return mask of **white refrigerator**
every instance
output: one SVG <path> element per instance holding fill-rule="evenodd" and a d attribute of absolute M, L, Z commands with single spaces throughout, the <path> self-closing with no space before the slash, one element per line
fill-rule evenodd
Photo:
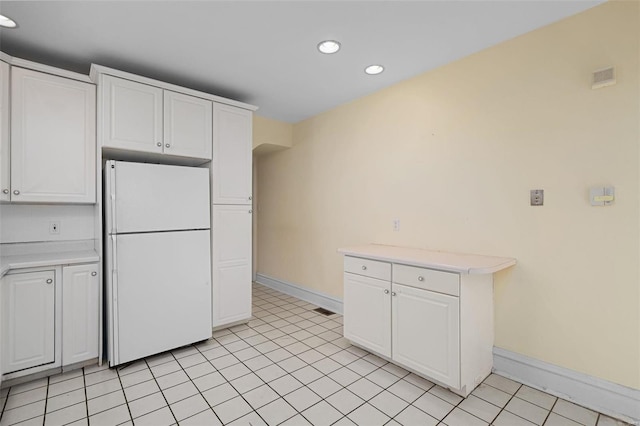
<path fill-rule="evenodd" d="M 201 168 L 115 161 L 111 160 L 105 164 L 105 227 L 106 241 L 105 254 L 107 345 L 109 365 L 114 366 L 206 339 L 212 336 L 211 301 L 211 283 L 209 169 Z"/>

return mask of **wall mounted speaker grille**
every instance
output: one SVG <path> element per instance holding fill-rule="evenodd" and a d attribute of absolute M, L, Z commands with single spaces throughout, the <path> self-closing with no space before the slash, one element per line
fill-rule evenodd
<path fill-rule="evenodd" d="M 593 72 L 592 89 L 596 89 L 616 84 L 615 71 L 615 67 L 610 67 L 598 70 Z"/>

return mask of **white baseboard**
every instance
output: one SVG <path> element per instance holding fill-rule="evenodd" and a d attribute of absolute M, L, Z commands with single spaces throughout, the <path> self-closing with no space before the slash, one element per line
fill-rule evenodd
<path fill-rule="evenodd" d="M 298 284 L 288 282 L 259 273 L 257 272 L 255 281 L 258 283 L 281 292 L 298 298 L 336 313 L 343 314 L 343 303 L 341 299 L 313 290 L 303 287 Z"/>
<path fill-rule="evenodd" d="M 540 390 L 568 400 L 585 407 L 634 424 L 640 424 L 640 390 L 630 388 L 611 382 L 551 364 L 494 346 L 494 372 Z"/>

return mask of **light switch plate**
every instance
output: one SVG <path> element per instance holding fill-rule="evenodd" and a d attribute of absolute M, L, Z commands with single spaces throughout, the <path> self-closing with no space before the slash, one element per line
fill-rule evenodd
<path fill-rule="evenodd" d="M 542 206 L 544 202 L 544 190 L 540 189 L 530 190 L 530 205 L 533 206 Z"/>

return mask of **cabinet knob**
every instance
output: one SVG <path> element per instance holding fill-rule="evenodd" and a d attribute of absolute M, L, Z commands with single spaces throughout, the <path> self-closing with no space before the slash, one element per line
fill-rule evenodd
<path fill-rule="evenodd" d="M 418 281 L 424 281 L 424 277 L 422 276 L 418 276 Z"/>
<path fill-rule="evenodd" d="M 391 296 L 396 296 L 396 292 L 391 292 Z"/>
<path fill-rule="evenodd" d="M 250 196 L 249 195 L 248 200 L 252 200 L 252 196 Z"/>
<path fill-rule="evenodd" d="M 367 270 L 367 268 L 364 264 L 362 267 L 362 270 Z"/>
<path fill-rule="evenodd" d="M 91 271 L 91 276 L 96 276 L 97 274 L 97 272 L 93 271 L 92 273 Z"/>
<path fill-rule="evenodd" d="M 161 142 L 157 142 L 157 146 L 160 147 L 162 147 L 162 143 Z"/>
<path fill-rule="evenodd" d="M 248 210 L 248 213 L 251 214 L 252 214 L 252 210 Z"/>
<path fill-rule="evenodd" d="M 14 190 L 13 193 L 15 195 L 19 195 L 20 193 L 20 191 L 18 190 Z"/>
<path fill-rule="evenodd" d="M 171 145 L 168 143 L 166 143 L 165 146 L 166 148 L 170 148 Z"/>
<path fill-rule="evenodd" d="M 387 289 L 385 289 L 384 292 L 384 294 L 389 294 L 389 290 Z"/>
<path fill-rule="evenodd" d="M 54 281 L 51 279 L 47 279 L 46 282 L 48 284 L 50 284 Z"/>
<path fill-rule="evenodd" d="M 5 194 L 9 194 L 9 190 L 7 189 L 3 189 L 2 193 L 3 192 Z"/>

